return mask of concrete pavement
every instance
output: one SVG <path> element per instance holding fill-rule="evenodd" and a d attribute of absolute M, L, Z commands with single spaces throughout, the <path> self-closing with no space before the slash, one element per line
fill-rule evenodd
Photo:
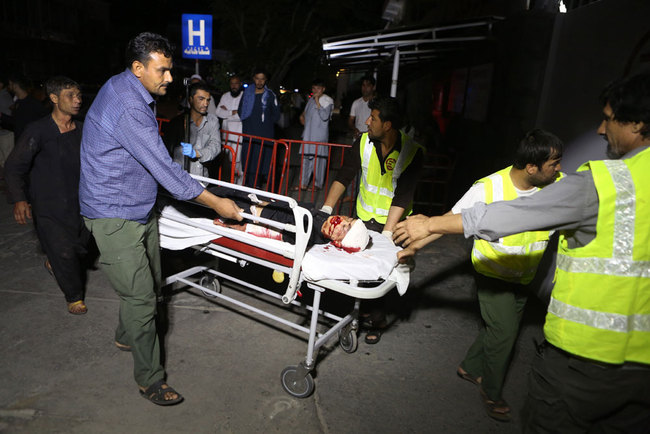
<path fill-rule="evenodd" d="M 526 391 L 526 375 L 534 353 L 533 338 L 541 338 L 542 307 L 535 299 L 529 304 L 505 389 L 505 397 L 513 409 L 513 422 L 504 424 L 487 418 L 476 387 L 454 375 L 457 366 L 475 336 L 480 319 L 468 262 L 469 242 L 457 236 L 444 237 L 419 253 L 410 289 L 404 297 L 390 296 L 390 328 L 377 345 L 366 345 L 361 337 L 357 352 L 347 355 L 333 340 L 319 355 L 315 376 L 315 393 L 303 400 L 287 395 L 280 384 L 281 369 L 305 359 L 306 336 L 179 288 L 169 294 L 165 307 L 169 324 L 164 345 L 168 382 L 186 397 L 184 403 L 173 407 L 159 407 L 141 398 L 132 377 L 132 356 L 113 347 L 113 333 L 118 314 L 118 299 L 100 270 L 89 271 L 86 301 L 90 312 L 83 316 L 68 315 L 62 293 L 43 266 L 44 258 L 32 227 L 14 223 L 11 206 L 3 202 L 0 211 L 0 433 L 153 433 L 158 432 L 201 433 L 508 433 L 521 431 L 520 416 Z M 272 285 L 271 276 L 252 270 Z M 351 304 L 351 299 L 342 296 L 342 302 Z"/>

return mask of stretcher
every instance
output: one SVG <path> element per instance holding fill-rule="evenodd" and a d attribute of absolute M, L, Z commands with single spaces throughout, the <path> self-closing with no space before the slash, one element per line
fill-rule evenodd
<path fill-rule="evenodd" d="M 360 299 L 377 299 L 395 288 L 402 294 L 408 286 L 408 267 L 397 265 L 396 253 L 399 249 L 379 233 L 371 233 L 371 247 L 362 252 L 348 253 L 329 244 L 312 246 L 308 251 L 307 245 L 313 222 L 311 213 L 289 197 L 192 175 L 200 182 L 246 192 L 252 201 L 278 201 L 286 203 L 293 216 L 293 223 L 281 223 L 255 216 L 246 212 L 240 213 L 245 221 L 263 224 L 278 231 L 295 233 L 295 242 L 291 243 L 275 239 L 266 239 L 237 230 L 213 224 L 212 219 L 189 217 L 168 206 L 163 209 L 159 222 L 162 248 L 178 250 L 191 247 L 199 251 L 243 266 L 252 263 L 286 274 L 288 278 L 286 290 L 281 294 L 206 266 L 195 266 L 165 278 L 164 285 L 180 282 L 206 295 L 235 305 L 308 335 L 306 358 L 295 365 L 288 365 L 281 373 L 281 383 L 286 392 L 298 398 L 308 397 L 314 389 L 313 371 L 318 350 L 333 337 L 338 336 L 340 346 L 347 354 L 356 351 Z M 308 327 L 252 305 L 223 293 L 220 281 L 227 281 L 248 288 L 261 294 L 270 301 L 280 299 L 285 306 L 298 306 L 311 313 Z M 343 317 L 321 310 L 321 297 L 329 290 L 354 298 L 352 311 Z M 298 297 L 305 288 L 313 290 L 313 299 L 311 307 Z M 323 261 L 337 265 L 323 274 Z M 283 308 L 276 303 L 275 310 Z M 324 322 L 328 330 L 322 330 Z"/>

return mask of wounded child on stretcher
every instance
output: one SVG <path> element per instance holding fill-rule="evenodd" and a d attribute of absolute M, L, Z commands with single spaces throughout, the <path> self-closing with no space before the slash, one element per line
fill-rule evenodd
<path fill-rule="evenodd" d="M 370 239 L 367 229 L 362 220 L 340 215 L 331 216 L 324 212 L 316 209 L 311 204 L 301 203 L 300 206 L 309 210 L 313 217 L 313 224 L 311 233 L 309 238 L 308 245 L 330 243 L 347 251 L 352 252 L 363 250 L 367 247 Z M 224 195 L 220 189 L 215 194 L 231 198 L 241 207 L 256 216 L 283 223 L 293 223 L 293 213 L 286 203 L 270 202 L 264 202 L 252 205 L 246 194 L 236 191 Z M 213 221 L 217 225 L 243 231 L 256 236 L 291 242 L 295 242 L 295 234 L 288 232 L 280 232 L 258 224 L 227 221 L 218 218 Z"/>

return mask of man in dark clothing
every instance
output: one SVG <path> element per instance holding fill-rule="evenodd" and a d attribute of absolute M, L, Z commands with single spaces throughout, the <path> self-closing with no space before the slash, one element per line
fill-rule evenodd
<path fill-rule="evenodd" d="M 392 240 L 392 232 L 396 224 L 411 213 L 413 194 L 421 174 L 424 149 L 401 130 L 402 122 L 401 110 L 396 99 L 391 97 L 377 97 L 369 102 L 371 113 L 366 122 L 368 130 L 355 141 L 350 151 L 346 153 L 342 168 L 332 184 L 324 203 L 322 211 L 330 213 L 361 168 L 358 194 L 356 204 L 356 213 L 369 229 L 378 232 Z M 365 343 L 372 344 L 379 342 L 382 331 L 387 325 L 386 317 L 383 307 L 383 300 L 370 300 L 364 305 L 370 311 L 366 325 L 370 330 L 366 336 Z"/>
<path fill-rule="evenodd" d="M 13 77 L 9 79 L 9 91 L 15 95 L 17 99 L 14 103 L 11 117 L 0 113 L 0 119 L 2 127 L 13 131 L 15 143 L 17 143 L 26 126 L 31 122 L 41 118 L 47 114 L 47 109 L 35 98 L 28 94 L 28 81 L 23 77 Z"/>
<path fill-rule="evenodd" d="M 274 127 L 280 115 L 280 110 L 276 96 L 266 85 L 269 76 L 263 69 L 257 69 L 253 75 L 254 85 L 246 88 L 240 101 L 239 114 L 242 124 L 242 133 L 272 139 L 275 137 Z M 242 163 L 245 174 L 245 185 L 250 187 L 259 188 L 264 184 L 268 175 L 271 162 L 272 146 L 266 141 L 260 150 L 260 141 L 253 141 L 249 150 L 249 141 L 245 138 L 242 144 Z"/>
<path fill-rule="evenodd" d="M 14 217 L 19 224 L 24 224 L 33 217 L 40 243 L 47 256 L 45 266 L 55 277 L 65 296 L 70 314 L 83 314 L 88 311 L 83 301 L 85 278 L 85 271 L 82 265 L 90 235 L 84 225 L 80 215 L 78 194 L 80 165 L 80 148 L 82 124 L 71 117 L 78 114 L 81 105 L 81 90 L 77 83 L 66 77 L 53 77 L 46 82 L 46 91 L 54 106 L 52 113 L 30 124 L 17 142 L 5 165 L 5 176 L 9 199 L 14 205 Z"/>

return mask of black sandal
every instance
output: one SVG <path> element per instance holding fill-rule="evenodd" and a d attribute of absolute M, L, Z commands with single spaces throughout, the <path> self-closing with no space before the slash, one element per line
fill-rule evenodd
<path fill-rule="evenodd" d="M 368 344 L 372 345 L 376 344 L 380 341 L 382 334 L 382 330 L 380 329 L 372 329 L 367 332 L 365 337 L 364 340 L 366 344 Z"/>
<path fill-rule="evenodd" d="M 160 380 L 150 386 L 144 391 L 140 390 L 141 396 L 146 399 L 157 405 L 165 406 L 174 405 L 180 403 L 184 398 L 177 392 L 171 387 L 166 384 L 164 380 Z M 166 400 L 165 395 L 169 393 L 176 394 L 178 398 Z M 162 385 L 167 385 L 167 388 L 163 388 Z"/>

